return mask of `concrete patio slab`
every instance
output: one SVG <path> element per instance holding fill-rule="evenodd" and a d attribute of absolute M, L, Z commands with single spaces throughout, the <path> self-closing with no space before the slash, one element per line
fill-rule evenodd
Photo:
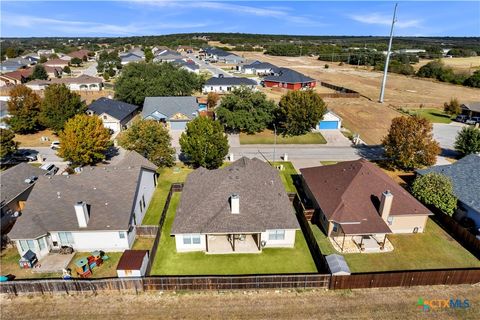
<path fill-rule="evenodd" d="M 40 259 L 38 264 L 31 270 L 34 272 L 45 273 L 62 272 L 62 270 L 66 268 L 72 259 L 75 253 L 69 254 L 60 254 L 56 253 L 54 254 L 49 254 L 41 259 Z"/>

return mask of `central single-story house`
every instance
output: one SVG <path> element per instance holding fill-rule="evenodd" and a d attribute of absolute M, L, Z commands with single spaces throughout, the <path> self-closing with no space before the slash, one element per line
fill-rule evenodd
<path fill-rule="evenodd" d="M 239 88 L 244 87 L 254 90 L 256 89 L 257 83 L 255 80 L 246 78 L 238 77 L 213 77 L 208 79 L 204 85 L 202 90 L 204 94 L 205 93 L 213 92 L 220 93 L 227 93 Z"/>
<path fill-rule="evenodd" d="M 199 115 L 199 105 L 196 97 L 190 96 L 178 97 L 177 95 L 172 97 L 146 97 L 144 101 L 142 116 L 143 119 L 147 119 L 158 121 L 164 123 L 171 130 L 185 130 L 187 123 Z"/>
<path fill-rule="evenodd" d="M 250 159 L 243 157 L 226 167 L 214 170 L 208 170 L 204 168 L 197 169 L 189 175 L 184 185 L 181 198 L 171 230 L 171 235 L 175 237 L 176 247 L 177 252 L 200 251 L 211 254 L 242 253 L 260 253 L 263 248 L 282 247 L 294 248 L 296 231 L 300 228 L 293 207 L 284 188 L 277 169 L 258 159 Z"/>
<path fill-rule="evenodd" d="M 70 175 L 40 176 L 31 192 L 21 214 L 9 234 L 10 239 L 14 241 L 21 257 L 29 250 L 33 251 L 39 259 L 45 256 L 52 250 L 57 250 L 63 246 L 69 246 L 78 251 L 87 251 L 102 250 L 106 252 L 111 251 L 123 251 L 132 247 L 136 233 L 136 226 L 141 224 L 146 212 L 155 189 L 157 182 L 156 166 L 134 151 L 129 151 L 121 161 L 114 165 L 109 165 L 101 167 L 84 167 L 81 173 Z"/>
<path fill-rule="evenodd" d="M 361 252 L 378 252 L 384 249 L 388 234 L 407 233 L 420 233 L 424 231 L 428 216 L 432 214 L 429 210 L 373 163 L 361 158 L 360 160 L 342 162 L 338 164 L 300 169 L 304 190 L 306 195 L 312 202 L 315 212 L 312 219 L 314 223 L 319 224 L 331 240 L 342 251 L 350 244 L 357 247 Z"/>
<path fill-rule="evenodd" d="M 472 219 L 475 223 L 477 228 L 480 228 L 480 155 L 475 154 L 471 154 L 459 160 L 452 164 L 446 165 L 434 166 L 427 169 L 417 170 L 418 174 L 423 175 L 434 172 L 435 173 L 443 174 L 451 179 L 453 186 L 455 195 L 458 200 L 458 205 L 456 214 L 453 218 L 460 219 L 466 216 Z"/>
<path fill-rule="evenodd" d="M 105 97 L 101 97 L 90 104 L 87 110 L 87 114 L 92 115 L 97 115 L 102 121 L 105 128 L 111 129 L 115 134 L 127 128 L 130 122 L 134 117 L 137 113 L 140 107 L 135 105 L 129 104 L 121 101 L 110 99 Z"/>
<path fill-rule="evenodd" d="M 278 67 L 270 63 L 266 62 L 257 61 L 244 65 L 238 68 L 245 74 L 267 75 L 270 75 L 274 73 L 277 69 L 278 71 Z"/>
<path fill-rule="evenodd" d="M 266 76 L 263 81 L 265 87 L 276 87 L 285 88 L 291 90 L 299 90 L 305 88 L 314 88 L 316 85 L 316 80 L 313 79 L 296 71 L 286 68 L 278 68 L 275 72 L 275 74 Z"/>
<path fill-rule="evenodd" d="M 176 60 L 184 58 L 183 57 L 183 56 L 177 52 L 172 50 L 164 50 L 160 52 L 158 52 L 156 53 L 154 58 L 153 61 L 156 62 L 172 62 Z"/>
<path fill-rule="evenodd" d="M 50 80 L 34 80 L 26 83 L 25 85 L 33 90 L 43 90 L 51 84 L 65 84 L 70 90 L 77 91 L 99 91 L 103 89 L 103 79 L 83 74 L 81 76 L 74 78 L 53 78 Z"/>
<path fill-rule="evenodd" d="M 480 117 L 480 101 L 478 102 L 473 102 L 465 103 L 461 105 L 462 114 L 466 115 L 469 117 Z"/>
<path fill-rule="evenodd" d="M 338 115 L 333 112 L 329 110 L 323 115 L 323 117 L 321 121 L 320 121 L 316 127 L 317 130 L 334 130 L 341 129 L 342 121 L 342 120 Z"/>

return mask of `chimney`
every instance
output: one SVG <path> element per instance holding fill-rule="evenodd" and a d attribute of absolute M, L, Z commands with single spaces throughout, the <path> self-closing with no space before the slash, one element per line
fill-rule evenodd
<path fill-rule="evenodd" d="M 383 191 L 381 198 L 380 206 L 379 211 L 382 218 L 386 223 L 390 214 L 393 200 L 393 196 L 389 190 L 388 190 L 384 192 Z"/>
<path fill-rule="evenodd" d="M 87 205 L 84 201 L 80 201 L 75 203 L 74 207 L 79 227 L 82 228 L 86 228 L 89 220 L 89 214 L 88 210 Z"/>
<path fill-rule="evenodd" d="M 239 195 L 236 194 L 232 194 L 231 197 L 231 214 L 239 214 Z"/>

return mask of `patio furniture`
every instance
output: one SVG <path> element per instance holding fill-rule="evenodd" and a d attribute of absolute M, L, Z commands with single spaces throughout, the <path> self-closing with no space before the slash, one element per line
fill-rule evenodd
<path fill-rule="evenodd" d="M 24 269 L 31 268 L 33 268 L 38 262 L 38 260 L 36 255 L 33 251 L 29 250 L 22 256 L 22 257 L 19 261 L 19 266 Z"/>

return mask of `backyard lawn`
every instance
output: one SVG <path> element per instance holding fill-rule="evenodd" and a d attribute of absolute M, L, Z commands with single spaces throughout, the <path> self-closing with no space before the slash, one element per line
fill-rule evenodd
<path fill-rule="evenodd" d="M 149 237 L 137 236 L 135 241 L 132 247 L 132 250 L 147 250 L 151 251 L 152 249 L 155 238 L 156 237 Z"/>
<path fill-rule="evenodd" d="M 432 220 L 428 219 L 425 233 L 411 234 L 405 234 L 389 235 L 388 238 L 393 245 L 395 251 L 383 253 L 363 253 L 345 254 L 343 255 L 349 266 L 351 272 L 370 272 L 394 270 L 431 269 L 480 267 L 480 261 L 471 254 L 452 238 Z M 321 250 L 324 255 L 337 253 L 323 232 L 317 225 L 310 225 Z"/>
<path fill-rule="evenodd" d="M 416 114 L 421 117 L 425 118 L 431 122 L 434 123 L 443 123 L 447 124 L 451 122 L 452 121 L 450 116 L 446 114 L 442 111 L 438 109 L 414 109 L 409 111 L 410 114 Z"/>
<path fill-rule="evenodd" d="M 2 250 L 0 256 L 0 275 L 6 275 L 10 274 L 15 275 L 16 279 L 33 278 L 61 278 L 62 274 L 60 273 L 47 273 L 33 272 L 32 269 L 24 269 L 20 268 L 18 263 L 20 256 L 16 248 L 15 247 Z"/>
<path fill-rule="evenodd" d="M 150 203 L 142 223 L 144 225 L 158 225 L 160 217 L 166 201 L 166 199 L 172 183 L 184 182 L 188 174 L 194 170 L 178 163 L 175 167 L 171 168 L 164 168 L 160 169 L 159 173 L 158 184 Z"/>
<path fill-rule="evenodd" d="M 276 141 L 277 144 L 325 144 L 327 143 L 324 137 L 318 132 L 311 132 L 304 135 L 298 136 L 294 136 L 290 137 L 277 134 Z M 273 131 L 269 130 L 265 130 L 259 133 L 253 134 L 240 133 L 240 144 L 274 144 L 274 135 Z"/>
<path fill-rule="evenodd" d="M 172 198 L 167 214 L 166 220 L 162 230 L 162 235 L 152 268 L 151 275 L 181 275 L 242 274 L 298 273 L 308 273 L 317 271 L 306 242 L 301 232 L 297 230 L 295 248 L 290 248 L 263 249 L 263 252 L 258 254 L 233 254 L 209 255 L 202 252 L 182 253 L 177 253 L 175 246 L 175 239 L 169 235 L 174 218 L 176 209 L 181 197 L 181 193 L 175 193 Z"/>

